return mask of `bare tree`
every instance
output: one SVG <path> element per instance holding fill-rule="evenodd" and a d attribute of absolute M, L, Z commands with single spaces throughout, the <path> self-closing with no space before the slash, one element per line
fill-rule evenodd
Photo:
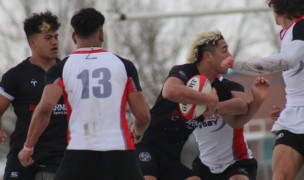
<path fill-rule="evenodd" d="M 270 13 L 225 15 L 198 17 L 183 17 L 168 19 L 154 19 L 135 21 L 129 21 L 123 17 L 131 12 L 161 12 L 185 10 L 207 10 L 229 8 L 233 8 L 235 4 L 230 4 L 229 1 L 210 1 L 192 0 L 190 4 L 188 0 L 175 1 L 147 0 L 112 0 L 114 6 L 113 8 L 120 18 L 111 29 L 106 29 L 106 31 L 113 31 L 115 35 L 117 48 L 114 52 L 127 58 L 133 61 L 138 68 L 141 82 L 150 105 L 152 105 L 160 91 L 171 66 L 175 64 L 185 63 L 186 55 L 191 42 L 197 32 L 218 29 L 224 33 L 225 37 L 230 45 L 231 50 L 236 58 L 246 58 L 258 53 L 255 49 L 266 45 L 270 50 L 264 53 L 277 50 L 279 45 L 276 30 Z M 90 0 L 74 1 L 50 0 L 14 0 L 6 1 L 2 0 L 0 3 L 0 14 L 3 21 L 0 30 L 0 39 L 4 42 L 0 44 L 0 54 L 2 65 L 0 69 L 1 74 L 9 68 L 16 64 L 31 54 L 23 30 L 22 20 L 32 13 L 43 11 L 47 9 L 58 15 L 62 25 L 59 31 L 60 51 L 60 56 L 62 58 L 75 49 L 75 47 L 71 40 L 71 34 L 70 19 L 74 12 L 83 7 L 95 7 L 103 12 L 107 12 L 104 6 L 105 1 Z M 244 0 L 237 3 L 245 2 L 243 3 L 248 6 L 255 5 L 265 5 L 265 0 L 254 1 Z M 13 129 L 12 125 L 7 129 Z M 108 44 L 106 38 L 105 46 Z M 10 116 L 7 118 L 14 118 Z"/>
<path fill-rule="evenodd" d="M 168 73 L 169 69 L 172 64 L 176 63 L 184 47 L 184 42 L 188 30 L 185 28 L 179 28 L 185 26 L 190 26 L 191 22 L 189 19 L 165 20 L 167 19 L 154 19 L 135 21 L 130 21 L 121 19 L 111 31 L 115 31 L 117 42 L 120 45 L 116 52 L 124 55 L 135 63 L 138 68 L 139 75 L 147 98 L 150 105 L 154 102 Z M 135 10 L 155 12 L 163 9 L 158 1 L 147 1 L 135 0 L 126 4 L 124 0 L 117 0 L 114 8 L 116 12 L 122 17 Z"/>

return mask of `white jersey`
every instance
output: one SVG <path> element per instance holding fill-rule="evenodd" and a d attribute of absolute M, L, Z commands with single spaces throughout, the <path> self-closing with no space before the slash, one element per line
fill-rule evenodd
<path fill-rule="evenodd" d="M 303 59 L 297 63 L 294 67 L 284 71 L 283 74 L 284 81 L 286 86 L 285 90 L 286 92 L 286 106 L 304 106 L 304 70 L 303 72 L 304 66 L 304 57 L 303 55 Z M 294 29 L 296 24 L 297 23 L 293 23 L 287 30 L 283 32 L 284 35 L 282 36 L 281 47 L 281 52 L 285 52 L 289 47 L 290 41 L 291 43 L 294 39 L 294 34 L 298 32 L 295 32 L 300 30 Z M 303 33 L 304 27 L 304 18 L 302 21 L 301 35 L 303 40 L 301 40 L 304 45 L 304 31 Z M 299 53 L 297 52 L 292 52 L 295 53 Z M 300 50 L 303 51 L 304 49 Z"/>
<path fill-rule="evenodd" d="M 279 130 L 285 129 L 297 134 L 304 134 L 304 55 L 301 60 L 294 67 L 287 70 L 283 72 L 283 76 L 285 84 L 286 100 L 286 108 L 281 112 L 280 116 L 273 126 L 271 131 L 275 132 Z M 282 38 L 281 47 L 281 52 L 290 51 L 289 48 L 290 43 L 294 41 L 299 41 L 304 44 L 304 20 L 302 17 L 301 20 L 295 22 L 287 29 L 281 33 L 281 40 Z M 293 52 L 291 53 L 303 54 L 304 50 L 302 47 L 301 51 Z"/>
<path fill-rule="evenodd" d="M 72 150 L 94 150 L 98 151 L 121 150 L 135 150 L 134 143 L 129 132 L 125 112 L 128 93 L 141 90 L 135 66 L 129 61 L 104 50 L 100 48 L 83 48 L 77 50 L 66 58 L 59 64 L 50 69 L 47 75 L 47 83 L 54 83 L 62 86 L 66 95 L 66 99 L 69 106 L 68 113 L 70 114 L 69 121 L 69 130 L 70 140 L 67 149 Z"/>
<path fill-rule="evenodd" d="M 251 150 L 249 149 L 243 133 L 243 128 L 238 129 L 234 129 L 229 126 L 223 119 L 223 117 L 217 114 L 211 119 L 206 119 L 201 127 L 197 127 L 193 132 L 198 143 L 200 153 L 199 157 L 200 157 L 201 162 L 209 167 L 212 173 L 220 173 L 224 171 L 228 166 L 232 165 L 235 161 L 253 158 Z"/>
<path fill-rule="evenodd" d="M 304 134 L 304 87 L 304 16 L 297 19 L 287 28 L 281 31 L 281 48 L 279 53 L 263 58 L 255 59 L 248 61 L 235 61 L 233 67 L 234 70 L 241 73 L 253 75 L 261 75 L 270 73 L 274 72 L 283 71 L 282 75 L 284 79 L 285 84 L 286 100 L 286 108 L 282 111 L 280 116 L 273 126 L 271 131 L 275 132 L 279 130 L 285 129 L 297 134 Z"/>

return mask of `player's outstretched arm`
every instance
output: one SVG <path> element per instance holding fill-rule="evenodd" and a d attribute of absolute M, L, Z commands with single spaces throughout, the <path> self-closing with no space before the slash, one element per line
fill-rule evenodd
<path fill-rule="evenodd" d="M 269 87 L 270 83 L 269 82 L 266 78 L 262 77 L 257 77 L 254 81 L 252 85 L 251 90 L 253 98 L 249 103 L 248 106 L 248 111 L 246 114 L 242 115 L 237 115 L 231 118 L 228 117 L 224 119 L 227 121 L 229 121 L 229 125 L 230 125 L 234 128 L 242 128 L 248 121 L 252 119 L 252 118 L 258 110 L 262 103 L 263 103 L 267 96 L 269 91 Z"/>
<path fill-rule="evenodd" d="M 272 73 L 286 70 L 294 67 L 300 63 L 301 63 L 300 66 L 304 66 L 303 62 L 302 61 L 304 58 L 304 41 L 299 40 L 295 40 L 290 42 L 289 42 L 284 49 L 280 53 L 274 54 L 268 57 L 262 58 L 258 58 L 246 61 L 235 60 L 233 63 L 232 69 L 237 72 L 244 74 L 258 76 Z"/>
<path fill-rule="evenodd" d="M 218 108 L 218 112 L 223 115 L 236 116 L 234 115 L 246 114 L 248 110 L 248 103 L 249 103 L 251 99 L 245 92 L 235 91 L 231 91 L 233 99 L 232 97 L 231 99 L 219 102 L 217 108 Z"/>

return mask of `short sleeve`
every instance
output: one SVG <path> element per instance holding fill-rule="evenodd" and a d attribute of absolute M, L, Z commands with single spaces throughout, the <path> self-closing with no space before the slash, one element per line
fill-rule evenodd
<path fill-rule="evenodd" d="M 15 70 L 14 69 L 15 68 L 11 69 L 4 74 L 3 75 L 0 84 L 0 94 L 9 99 L 10 100 L 14 100 L 14 99 L 16 95 L 17 94 L 19 81 L 20 79 L 17 73 L 13 71 Z"/>
<path fill-rule="evenodd" d="M 304 19 L 301 20 L 301 21 L 295 24 L 293 31 L 293 40 L 300 40 L 304 41 Z"/>
<path fill-rule="evenodd" d="M 121 58 L 123 63 L 124 63 L 127 73 L 128 79 L 128 87 L 127 87 L 129 92 L 140 91 L 142 91 L 142 87 L 141 89 L 138 73 L 137 70 L 135 66 L 131 61 Z"/>

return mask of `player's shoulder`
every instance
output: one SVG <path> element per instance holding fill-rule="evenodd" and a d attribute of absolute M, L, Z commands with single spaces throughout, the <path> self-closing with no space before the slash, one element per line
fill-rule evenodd
<path fill-rule="evenodd" d="M 52 74 L 56 73 L 54 74 L 60 73 L 61 75 L 65 64 L 69 58 L 69 56 L 64 57 L 66 58 L 60 59 L 56 59 L 56 64 L 49 69 L 46 74 L 48 77 L 51 73 Z"/>
<path fill-rule="evenodd" d="M 24 60 L 21 61 L 23 62 L 21 62 L 7 70 L 3 75 L 4 76 L 16 76 L 25 71 L 27 71 L 25 70 L 29 68 L 30 61 L 29 63 L 29 58 L 28 58 Z"/>
<path fill-rule="evenodd" d="M 135 64 L 130 60 L 126 58 L 119 55 L 118 55 L 112 53 L 114 57 L 115 56 L 116 57 L 124 63 L 129 64 L 133 64 L 131 65 Z"/>
<path fill-rule="evenodd" d="M 123 64 L 127 70 L 128 71 L 134 71 L 136 68 L 134 63 L 130 60 L 121 56 L 114 54 L 113 55 L 119 59 Z"/>
<path fill-rule="evenodd" d="M 232 90 L 244 91 L 244 86 L 241 84 L 237 82 L 221 76 L 219 76 L 215 79 L 218 79 L 218 82 L 223 84 L 227 87 L 228 87 Z"/>
<path fill-rule="evenodd" d="M 173 66 L 172 69 L 179 69 L 188 70 L 192 70 L 195 66 L 195 64 L 190 63 L 188 64 L 178 64 Z"/>
<path fill-rule="evenodd" d="M 199 73 L 195 65 L 196 64 L 178 64 L 180 65 L 175 65 L 171 68 L 170 73 L 170 74 L 178 72 L 180 74 L 184 76 L 187 76 L 189 80 L 192 76 L 199 74 Z"/>
<path fill-rule="evenodd" d="M 296 21 L 295 26 L 296 27 L 297 26 L 304 27 L 304 18 L 300 18 Z"/>
<path fill-rule="evenodd" d="M 297 20 L 293 28 L 292 32 L 293 36 L 293 40 L 304 40 L 304 18 L 301 19 L 298 20 L 298 22 Z"/>
<path fill-rule="evenodd" d="M 238 83 L 234 81 L 229 79 L 228 78 L 221 75 L 216 75 L 215 79 L 219 82 L 226 83 L 231 83 L 229 82 L 234 83 Z"/>

